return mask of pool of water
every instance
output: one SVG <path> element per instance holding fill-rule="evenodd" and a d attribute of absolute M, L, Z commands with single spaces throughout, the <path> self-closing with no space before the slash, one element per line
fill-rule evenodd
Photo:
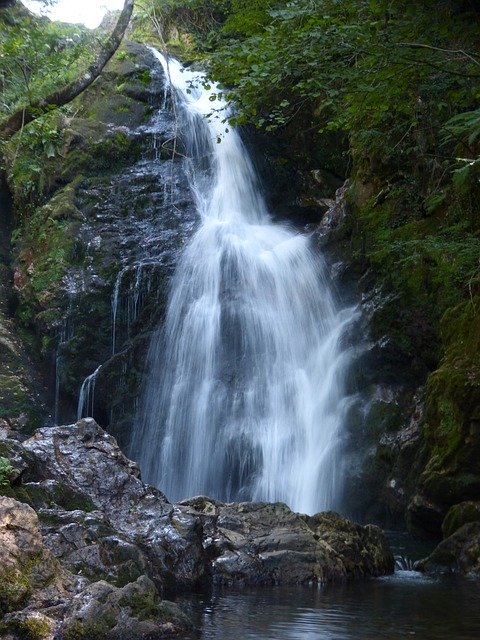
<path fill-rule="evenodd" d="M 410 638 L 425 640 L 478 640 L 480 636 L 480 582 L 456 578 L 433 578 L 411 571 L 398 571 L 392 576 L 359 583 L 312 588 L 303 587 L 287 588 L 246 589 L 233 592 L 215 592 L 209 596 L 199 595 L 183 603 L 196 623 L 197 632 L 195 637 L 202 640 L 391 640 Z"/>

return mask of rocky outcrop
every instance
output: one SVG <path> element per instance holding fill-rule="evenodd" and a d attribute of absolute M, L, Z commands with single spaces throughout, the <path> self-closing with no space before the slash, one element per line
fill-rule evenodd
<path fill-rule="evenodd" d="M 196 498 L 173 506 L 159 490 L 142 483 L 138 466 L 124 456 L 113 437 L 104 432 L 92 419 L 83 419 L 74 425 L 40 429 L 22 445 L 33 463 L 24 475 L 24 490 L 30 494 L 42 520 L 47 544 L 71 569 L 82 568 L 82 574 L 101 576 L 117 583 L 145 572 L 163 588 L 188 588 L 211 582 L 218 584 L 258 584 L 326 582 L 387 573 L 392 569 L 391 557 L 380 530 L 374 527 L 361 527 L 332 514 L 309 517 L 293 513 L 285 504 L 250 503 L 226 504 L 206 498 Z"/>
<path fill-rule="evenodd" d="M 94 640 L 116 639 L 123 637 L 131 639 L 164 638 L 189 630 L 191 625 L 186 617 L 175 604 L 160 600 L 158 592 L 153 582 L 143 574 L 121 587 L 103 581 L 91 582 L 77 570 L 77 575 L 71 574 L 47 547 L 41 533 L 37 513 L 29 506 L 8 497 L 0 497 L 0 611 L 2 618 L 0 633 L 12 640 L 37 640 L 59 638 L 72 640 L 87 638 Z"/>
<path fill-rule="evenodd" d="M 480 521 L 466 523 L 462 526 L 450 536 L 441 542 L 427 558 L 416 563 L 415 568 L 420 571 L 428 573 L 456 573 L 476 578 L 480 577 Z"/>
<path fill-rule="evenodd" d="M 333 513 L 323 513 L 310 517 L 292 512 L 284 503 L 238 503 L 226 504 L 203 497 L 199 497 L 180 503 L 193 509 L 203 522 L 203 545 L 211 559 L 211 577 L 215 585 L 276 584 L 297 584 L 324 583 L 386 574 L 392 571 L 391 555 L 381 530 L 373 526 L 361 527 Z"/>
<path fill-rule="evenodd" d="M 203 496 L 172 505 L 160 491 L 141 482 L 138 466 L 123 455 L 114 438 L 101 429 L 92 419 L 84 419 L 73 425 L 40 429 L 22 443 L 6 439 L 1 447 L 12 456 L 9 491 L 13 497 L 2 497 L 2 523 L 7 542 L 4 546 L 4 583 L 3 608 L 13 613 L 8 623 L 19 628 L 33 609 L 47 616 L 55 628 L 62 624 L 66 637 L 116 637 L 118 619 L 125 620 L 131 637 L 146 637 L 158 631 L 158 617 L 166 621 L 165 633 L 184 626 L 182 614 L 159 600 L 158 594 L 208 585 L 308 584 L 333 582 L 383 575 L 393 570 L 393 559 L 383 534 L 377 527 L 357 525 L 331 512 L 308 516 L 294 513 L 283 503 L 222 503 Z M 143 612 L 123 611 L 128 603 L 143 602 Z M 101 628 L 94 625 L 99 619 L 103 620 Z"/>
<path fill-rule="evenodd" d="M 138 466 L 123 455 L 114 438 L 101 429 L 92 419 L 85 419 L 71 426 L 40 429 L 22 445 L 35 461 L 24 488 L 36 495 L 35 504 L 50 523 L 53 516 L 61 520 L 49 531 L 61 533 L 63 523 L 68 531 L 65 554 L 80 565 L 72 554 L 77 544 L 84 548 L 82 552 L 87 558 L 88 570 L 101 575 L 101 566 L 95 558 L 96 554 L 124 557 L 134 572 L 147 566 L 149 575 L 164 587 L 176 586 L 191 587 L 202 582 L 205 574 L 205 561 L 202 548 L 201 523 L 186 510 L 170 504 L 164 495 L 153 487 L 142 483 Z M 44 511 L 60 488 L 78 498 L 73 504 L 75 517 L 67 516 L 70 500 L 60 498 L 61 514 Z M 82 498 L 86 505 L 80 514 L 78 497 Z M 87 547 L 97 546 L 97 539 L 100 548 L 93 550 Z M 50 543 L 53 547 L 58 548 L 57 543 Z M 42 496 L 42 489 L 48 492 Z"/>
<path fill-rule="evenodd" d="M 55 362 L 56 422 L 75 419 L 82 382 L 95 371 L 96 393 L 85 394 L 85 411 L 126 441 L 145 364 L 149 337 L 162 318 L 170 279 L 179 252 L 197 220 L 185 173 L 185 161 L 180 142 L 174 143 L 177 128 L 161 66 L 147 46 L 126 41 L 94 84 L 75 101 L 75 116 L 52 119 L 51 129 L 56 133 L 55 148 L 50 157 L 40 157 L 38 173 L 29 173 L 32 149 L 19 145 L 8 166 L 8 182 L 13 195 L 16 244 L 13 249 L 14 288 L 19 303 L 17 312 L 35 347 L 49 364 Z M 22 185 L 32 185 L 27 196 Z"/>
<path fill-rule="evenodd" d="M 444 539 L 429 556 L 415 564 L 418 570 L 429 573 L 457 573 L 473 577 L 480 577 L 480 503 L 470 501 L 455 505 L 448 510 L 441 526 Z"/>

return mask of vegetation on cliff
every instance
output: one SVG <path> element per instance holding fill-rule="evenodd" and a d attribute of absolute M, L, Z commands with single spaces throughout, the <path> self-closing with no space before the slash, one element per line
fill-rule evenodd
<path fill-rule="evenodd" d="M 252 123 L 275 140 L 274 165 L 290 185 L 292 176 L 320 169 L 351 181 L 347 194 L 351 211 L 335 240 L 364 294 L 379 289 L 382 302 L 372 317 L 370 333 L 376 343 L 388 338 L 389 374 L 376 381 L 403 382 L 413 391 L 425 385 L 426 407 L 421 437 L 403 470 L 408 496 L 418 491 L 445 513 L 451 504 L 479 496 L 480 397 L 479 344 L 480 263 L 480 51 L 478 41 L 480 9 L 474 0 L 435 0 L 395 3 L 384 0 L 289 0 L 146 0 L 137 3 L 131 38 L 164 45 L 187 60 L 202 60 L 220 86 L 219 91 L 235 105 L 234 123 Z M 113 168 L 139 156 L 139 145 L 127 132 L 110 128 L 143 122 L 148 115 L 150 73 L 136 53 L 122 49 L 83 98 L 65 110 L 42 116 L 26 127 L 4 147 L 9 183 L 15 206 L 14 249 L 19 320 L 28 331 L 47 330 L 41 346 L 50 355 L 59 321 L 58 292 L 68 267 L 85 259 L 78 241 L 81 199 L 88 214 L 87 191 L 108 191 L 105 181 Z M 96 34 L 79 28 L 33 19 L 17 8 L 0 14 L 1 93 L 0 117 L 3 121 L 25 104 L 32 103 L 68 83 L 92 62 Z M 386 446 L 379 448 L 374 473 L 389 475 L 399 456 Z M 72 395 L 80 377 L 91 371 L 78 356 L 78 369 L 68 382 Z M 92 309 L 102 327 L 109 323 L 108 302 Z M 111 279 L 115 267 L 107 263 L 99 270 L 100 278 Z"/>

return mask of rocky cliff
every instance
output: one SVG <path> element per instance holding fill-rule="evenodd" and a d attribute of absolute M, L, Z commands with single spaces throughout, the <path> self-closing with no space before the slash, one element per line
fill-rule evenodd
<path fill-rule="evenodd" d="M 421 138 L 422 154 L 390 156 L 377 148 L 370 151 L 337 133 L 310 134 L 312 122 L 303 121 L 301 127 L 286 126 L 274 134 L 250 135 L 250 144 L 257 149 L 261 172 L 267 181 L 270 201 L 281 216 L 313 231 L 332 264 L 332 274 L 344 296 L 358 303 L 363 312 L 350 337 L 358 355 L 349 382 L 352 399 L 345 442 L 347 483 L 345 502 L 348 513 L 392 527 L 408 526 L 418 534 L 438 536 L 450 507 L 480 498 L 479 374 L 478 179 L 475 167 L 464 182 L 453 182 L 448 168 L 438 163 L 438 134 Z M 2 188 L 4 237 L 13 236 L 1 246 L 0 348 L 5 363 L 0 376 L 0 415 L 4 429 L 21 427 L 27 433 L 46 423 L 70 422 L 78 413 L 91 414 L 124 445 L 134 416 L 144 373 L 149 336 L 162 317 L 170 278 L 179 251 L 195 227 L 195 214 L 186 181 L 182 148 L 175 143 L 178 132 L 161 71 L 147 46 L 127 41 L 107 67 L 101 78 L 64 113 L 50 115 L 43 124 L 34 125 L 6 149 L 6 183 Z M 189 57 L 197 54 L 188 35 L 178 30 L 170 36 Z M 335 203 L 334 192 L 348 178 Z M 47 130 L 48 145 L 37 132 Z"/>
<path fill-rule="evenodd" d="M 203 497 L 172 505 L 160 491 L 141 482 L 138 466 L 124 456 L 114 439 L 89 418 L 65 427 L 42 428 L 22 443 L 12 433 L 0 441 L 2 456 L 11 463 L 1 469 L 0 525 L 1 555 L 0 610 L 4 617 L 0 631 L 14 638 L 54 638 L 159 638 L 188 632 L 191 624 L 174 604 L 160 598 L 178 591 L 208 586 L 303 584 L 335 582 L 387 574 L 393 571 L 393 558 L 383 533 L 375 526 L 362 527 L 329 512 L 310 517 L 294 513 L 284 504 L 249 503 L 225 504 Z"/>

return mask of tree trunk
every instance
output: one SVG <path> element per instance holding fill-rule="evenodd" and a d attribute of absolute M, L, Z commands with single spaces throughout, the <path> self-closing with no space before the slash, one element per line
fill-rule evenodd
<path fill-rule="evenodd" d="M 117 50 L 121 42 L 132 15 L 134 0 L 125 0 L 124 6 L 114 29 L 103 46 L 97 60 L 79 78 L 38 101 L 25 106 L 17 111 L 0 123 L 0 139 L 6 140 L 10 138 L 27 124 L 37 118 L 54 109 L 69 103 L 91 85 L 101 73 L 107 63 Z"/>

